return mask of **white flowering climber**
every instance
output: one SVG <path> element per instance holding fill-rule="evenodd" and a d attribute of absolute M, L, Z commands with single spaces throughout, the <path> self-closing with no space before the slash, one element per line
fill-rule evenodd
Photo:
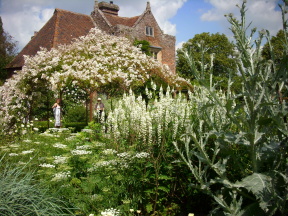
<path fill-rule="evenodd" d="M 0 116 L 7 128 L 13 128 L 13 124 L 22 122 L 24 117 L 29 114 L 29 109 L 31 102 L 39 100 L 44 92 L 50 90 L 56 93 L 64 90 L 68 86 L 74 86 L 74 89 L 85 90 L 89 93 L 98 89 L 107 87 L 107 86 L 125 90 L 131 88 L 142 85 L 153 77 L 157 77 L 170 84 L 176 87 L 188 82 L 174 74 L 166 67 L 162 65 L 157 61 L 141 52 L 139 48 L 131 45 L 130 41 L 126 38 L 109 35 L 94 27 L 86 36 L 82 36 L 69 45 L 63 45 L 51 50 L 42 49 L 34 56 L 25 56 L 25 63 L 22 70 L 18 72 L 2 86 L 0 88 Z"/>

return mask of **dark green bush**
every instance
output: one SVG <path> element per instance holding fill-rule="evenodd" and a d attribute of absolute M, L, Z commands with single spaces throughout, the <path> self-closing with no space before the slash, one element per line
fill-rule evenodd
<path fill-rule="evenodd" d="M 43 133 L 44 132 L 50 127 L 50 128 L 53 127 L 54 127 L 54 122 L 42 121 L 35 121 L 34 124 L 35 127 L 39 129 L 39 132 Z"/>
<path fill-rule="evenodd" d="M 65 120 L 65 122 L 84 122 L 86 119 L 86 109 L 84 105 L 78 105 L 74 106 L 67 106 L 65 109 L 65 113 L 64 111 L 63 116 Z"/>
<path fill-rule="evenodd" d="M 75 132 L 79 132 L 87 126 L 87 123 L 85 122 L 68 122 L 66 123 L 67 122 L 63 123 L 63 127 L 68 128 L 73 128 L 73 130 L 71 131 Z"/>
<path fill-rule="evenodd" d="M 73 133 L 74 132 L 78 132 L 80 131 L 87 126 L 87 123 L 85 122 L 63 122 L 63 123 L 62 127 L 67 128 L 72 128 Z M 43 133 L 44 132 L 49 128 L 54 128 L 54 122 L 49 122 L 49 127 L 48 126 L 48 121 L 35 121 L 33 126 L 39 129 L 39 132 Z"/>

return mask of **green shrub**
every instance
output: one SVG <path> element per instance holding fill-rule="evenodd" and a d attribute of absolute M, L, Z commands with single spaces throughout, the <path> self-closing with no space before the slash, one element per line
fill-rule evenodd
<path fill-rule="evenodd" d="M 86 109 L 84 105 L 77 105 L 75 106 L 67 106 L 64 113 L 63 112 L 63 116 L 65 120 L 65 122 L 84 122 L 86 119 Z"/>
<path fill-rule="evenodd" d="M 75 132 L 79 132 L 87 126 L 87 123 L 85 122 L 65 122 L 64 124 L 63 122 L 63 127 L 69 128 L 73 128 L 73 130 L 71 131 Z"/>
<path fill-rule="evenodd" d="M 87 123 L 85 122 L 63 122 L 62 127 L 67 128 L 72 128 L 73 133 L 74 132 L 78 132 L 85 128 L 87 125 Z M 48 126 L 48 122 L 46 121 L 35 121 L 33 126 L 39 129 L 39 132 L 43 133 L 44 132 L 49 128 L 54 128 L 54 122 L 49 122 L 49 127 Z"/>
<path fill-rule="evenodd" d="M 44 132 L 49 128 L 54 127 L 54 122 L 42 121 L 35 121 L 34 124 L 35 127 L 39 129 L 39 132 L 43 133 Z M 48 126 L 49 124 L 49 127 Z"/>

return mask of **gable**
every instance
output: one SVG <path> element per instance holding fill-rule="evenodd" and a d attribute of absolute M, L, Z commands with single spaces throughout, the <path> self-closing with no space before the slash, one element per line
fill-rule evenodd
<path fill-rule="evenodd" d="M 163 36 L 163 32 L 159 26 L 154 16 L 150 10 L 146 10 L 140 17 L 133 27 L 135 28 L 135 29 L 138 33 L 138 37 L 137 39 L 145 40 L 149 41 L 151 45 L 156 46 L 160 46 L 159 39 L 160 38 Z M 146 27 L 151 27 L 153 30 L 153 34 L 151 35 L 147 35 L 146 31 Z"/>

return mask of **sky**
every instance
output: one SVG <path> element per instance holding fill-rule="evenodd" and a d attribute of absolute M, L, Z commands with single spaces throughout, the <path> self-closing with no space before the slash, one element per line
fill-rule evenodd
<path fill-rule="evenodd" d="M 169 34 L 176 37 L 176 48 L 180 48 L 184 42 L 186 42 L 197 34 L 205 32 L 225 34 L 229 39 L 233 40 L 232 34 L 229 29 L 230 25 L 224 15 L 232 12 L 236 17 L 240 17 L 239 9 L 236 5 L 242 5 L 242 0 L 150 0 L 151 9 L 159 25 L 165 34 Z M 94 4 L 94 0 L 0 0 L 0 15 L 2 19 L 4 30 L 10 34 L 17 43 L 19 52 L 29 42 L 35 31 L 39 31 L 43 26 L 52 16 L 55 8 L 58 8 L 88 15 L 92 12 Z M 259 30 L 266 29 L 270 31 L 271 35 L 275 35 L 282 28 L 281 13 L 278 5 L 283 0 L 247 0 L 247 23 L 252 22 L 251 26 L 255 27 Z M 148 0 L 114 0 L 113 2 L 120 7 L 119 16 L 126 17 L 138 16 L 144 12 Z M 107 2 L 111 1 L 103 0 Z"/>

